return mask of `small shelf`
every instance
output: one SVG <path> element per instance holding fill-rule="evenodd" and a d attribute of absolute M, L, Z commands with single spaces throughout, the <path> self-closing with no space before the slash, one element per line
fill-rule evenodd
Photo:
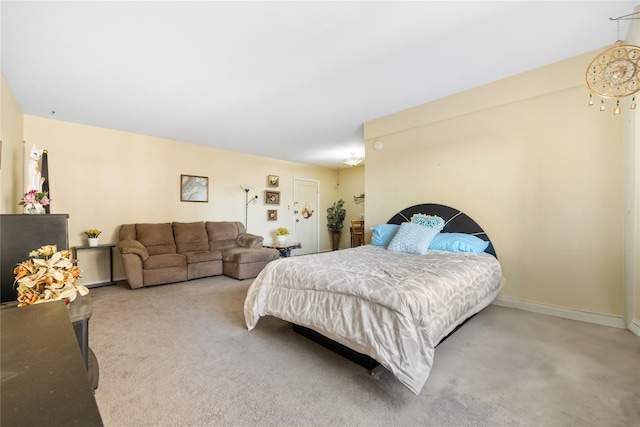
<path fill-rule="evenodd" d="M 73 259 L 77 261 L 78 257 L 77 252 L 81 250 L 108 250 L 109 254 L 110 278 L 109 282 L 95 283 L 86 287 L 93 287 L 111 285 L 116 284 L 113 278 L 113 249 L 117 246 L 114 244 L 100 244 L 96 246 L 90 246 L 86 245 L 78 246 L 72 248 L 73 252 Z"/>

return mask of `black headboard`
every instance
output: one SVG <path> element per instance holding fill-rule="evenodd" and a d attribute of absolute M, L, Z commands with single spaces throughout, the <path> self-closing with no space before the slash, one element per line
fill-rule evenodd
<path fill-rule="evenodd" d="M 452 232 L 470 234 L 490 243 L 484 251 L 490 254 L 497 257 L 494 247 L 487 234 L 475 221 L 465 214 L 457 209 L 448 206 L 436 204 L 419 204 L 403 209 L 386 222 L 392 224 L 399 224 L 410 221 L 411 216 L 415 214 L 437 215 L 445 220 L 445 225 L 442 232 Z"/>

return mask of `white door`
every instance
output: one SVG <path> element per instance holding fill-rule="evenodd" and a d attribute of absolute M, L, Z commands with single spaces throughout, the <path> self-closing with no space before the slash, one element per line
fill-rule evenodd
<path fill-rule="evenodd" d="M 320 212 L 318 211 L 319 199 L 319 181 L 294 178 L 294 216 L 295 220 L 294 241 L 301 242 L 301 249 L 297 249 L 294 254 L 297 255 L 315 253 L 319 251 L 319 219 Z"/>

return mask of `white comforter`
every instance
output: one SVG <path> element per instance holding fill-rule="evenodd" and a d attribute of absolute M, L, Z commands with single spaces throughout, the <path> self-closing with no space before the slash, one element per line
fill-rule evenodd
<path fill-rule="evenodd" d="M 346 250 L 278 259 L 268 264 L 250 286 L 244 305 L 245 318 L 248 329 L 253 329 L 261 316 L 270 315 L 310 328 L 354 350 L 372 357 L 390 371 L 416 395 L 420 392 L 428 377 L 432 365 L 435 346 L 460 323 L 492 302 L 500 292 L 501 267 L 496 258 L 488 254 L 460 253 L 429 250 L 425 256 L 393 252 L 381 247 L 368 245 Z"/>

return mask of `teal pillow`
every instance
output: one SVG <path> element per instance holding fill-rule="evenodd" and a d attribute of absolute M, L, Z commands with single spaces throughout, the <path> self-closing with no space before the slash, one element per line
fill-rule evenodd
<path fill-rule="evenodd" d="M 485 251 L 489 244 L 489 242 L 472 235 L 461 233 L 440 233 L 431 240 L 428 250 L 438 250 L 458 252 L 473 252 L 477 253 Z"/>
<path fill-rule="evenodd" d="M 411 216 L 410 222 L 420 225 L 435 228 L 442 230 L 444 227 L 445 223 L 444 219 L 438 216 L 433 215 L 419 214 L 415 214 Z"/>
<path fill-rule="evenodd" d="M 388 250 L 407 253 L 425 255 L 431 242 L 436 235 L 440 232 L 440 228 L 434 228 L 409 222 L 405 222 L 400 225 L 399 229 L 389 244 Z"/>
<path fill-rule="evenodd" d="M 395 235 L 398 230 L 400 226 L 396 224 L 378 224 L 370 228 L 372 231 L 372 236 L 371 245 L 376 246 L 382 246 L 386 247 L 390 242 Z"/>

